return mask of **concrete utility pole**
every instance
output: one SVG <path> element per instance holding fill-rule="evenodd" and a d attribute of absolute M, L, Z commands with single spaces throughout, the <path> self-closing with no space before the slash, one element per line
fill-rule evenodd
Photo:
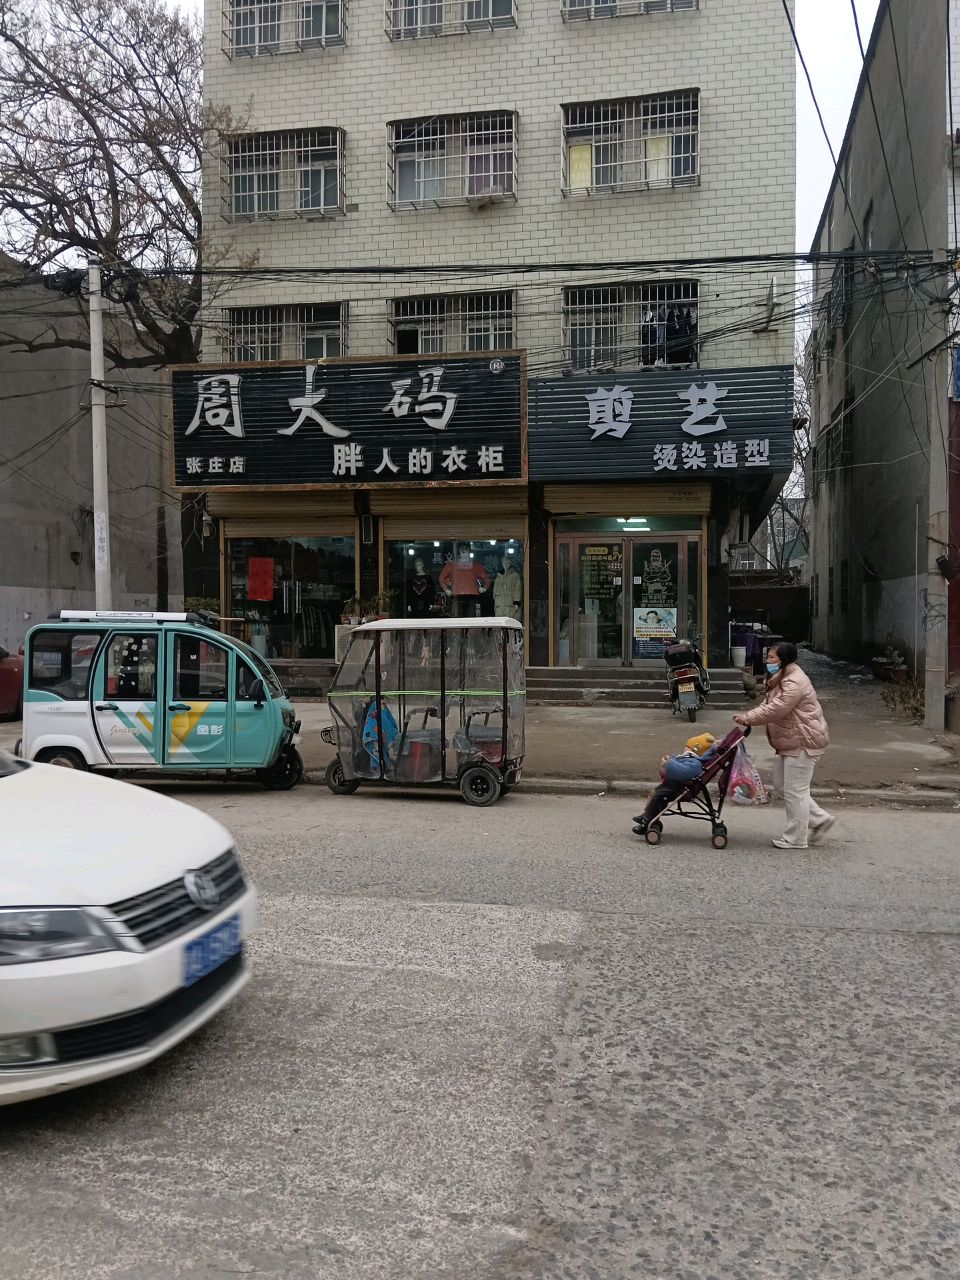
<path fill-rule="evenodd" d="M 90 258 L 88 265 L 89 314 L 91 369 L 90 385 L 92 442 L 95 578 L 95 606 L 97 610 L 110 610 L 112 603 L 107 451 L 101 282 L 99 260 Z"/>

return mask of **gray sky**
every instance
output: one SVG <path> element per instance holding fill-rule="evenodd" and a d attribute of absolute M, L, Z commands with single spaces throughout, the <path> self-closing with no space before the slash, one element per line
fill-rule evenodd
<path fill-rule="evenodd" d="M 862 64 L 849 0 L 796 0 L 795 20 L 798 36 L 835 153 L 840 148 Z M 797 103 L 797 247 L 800 252 L 808 249 L 817 226 L 832 176 L 833 168 L 802 69 L 798 60 Z M 879 0 L 857 0 L 857 9 L 864 46 L 868 44 Z"/>

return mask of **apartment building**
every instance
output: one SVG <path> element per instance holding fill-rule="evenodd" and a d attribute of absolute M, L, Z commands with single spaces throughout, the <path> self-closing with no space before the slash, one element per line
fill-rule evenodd
<path fill-rule="evenodd" d="M 220 531 L 222 608 L 271 657 L 327 658 L 350 596 L 403 616 L 507 612 L 525 620 L 532 664 L 631 663 L 658 652 L 672 630 L 705 633 L 719 663 L 725 658 L 727 545 L 745 540 L 791 470 L 794 277 L 791 266 L 704 261 L 792 252 L 794 216 L 794 59 L 781 0 L 385 0 L 245 0 L 206 7 L 206 83 L 209 102 L 247 113 L 242 132 L 212 138 L 203 196 L 210 262 L 257 254 L 254 270 L 211 287 L 205 320 L 204 368 L 174 373 L 177 484 L 201 494 Z"/>
<path fill-rule="evenodd" d="M 824 256 L 816 279 L 817 312 L 807 355 L 812 379 L 813 454 L 807 483 L 814 502 L 810 563 L 812 631 L 817 648 L 866 661 L 893 648 L 925 687 L 926 719 L 931 728 L 943 728 L 952 703 L 952 723 L 960 729 L 960 698 L 946 696 L 960 678 L 960 414 L 952 302 L 957 234 L 954 175 L 960 148 L 960 5 L 918 7 L 904 0 L 881 0 L 839 158 L 839 170 L 823 210 L 812 251 Z"/>

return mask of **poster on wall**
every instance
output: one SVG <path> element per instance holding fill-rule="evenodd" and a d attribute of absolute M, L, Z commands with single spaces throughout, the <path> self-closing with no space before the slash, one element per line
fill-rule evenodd
<path fill-rule="evenodd" d="M 274 596 L 274 559 L 269 557 L 249 557 L 248 562 L 248 578 L 247 597 L 249 601 L 267 602 L 272 601 Z"/>
<path fill-rule="evenodd" d="M 638 641 L 658 641 L 665 642 L 674 638 L 677 633 L 677 620 L 678 610 L 674 608 L 656 608 L 642 607 L 634 609 L 634 638 Z"/>

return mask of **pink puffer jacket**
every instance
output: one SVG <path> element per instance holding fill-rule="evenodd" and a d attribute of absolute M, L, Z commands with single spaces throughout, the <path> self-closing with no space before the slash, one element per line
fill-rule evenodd
<path fill-rule="evenodd" d="M 784 673 L 770 681 L 763 704 L 745 713 L 742 718 L 749 725 L 766 725 L 768 741 L 778 755 L 797 755 L 804 751 L 812 756 L 820 756 L 829 745 L 829 731 L 820 703 L 810 679 L 797 664 L 792 664 Z"/>

